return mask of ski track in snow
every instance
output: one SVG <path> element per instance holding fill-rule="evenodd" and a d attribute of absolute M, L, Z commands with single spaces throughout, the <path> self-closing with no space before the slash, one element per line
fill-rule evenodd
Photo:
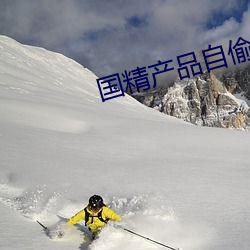
<path fill-rule="evenodd" d="M 96 250 L 101 249 L 103 250 L 124 248 L 124 243 L 119 243 L 124 241 L 128 242 L 126 249 L 143 249 L 145 250 L 162 249 L 162 247 L 156 244 L 129 233 L 121 229 L 114 228 L 113 223 L 105 227 L 100 234 L 98 239 L 91 243 L 89 239 L 87 229 L 82 222 L 71 228 L 66 230 L 65 236 L 61 239 L 56 238 L 57 231 L 66 223 L 64 219 L 59 220 L 57 214 L 61 214 L 64 217 L 68 218 L 81 208 L 83 208 L 81 204 L 64 199 L 63 193 L 51 193 L 46 186 L 38 187 L 27 191 L 15 187 L 8 183 L 0 183 L 0 201 L 9 208 L 16 211 L 26 218 L 35 222 L 38 220 L 45 223 L 50 230 L 50 237 L 57 241 L 61 241 L 72 246 L 79 244 L 79 249 L 86 250 Z M 192 227 L 179 220 L 179 216 L 174 213 L 173 209 L 164 205 L 164 197 L 161 195 L 142 195 L 128 198 L 107 197 L 108 201 L 107 205 L 119 213 L 123 218 L 122 226 L 152 239 L 173 247 L 180 247 L 180 245 L 186 245 L 185 249 L 192 249 L 195 245 L 195 250 L 199 244 L 204 244 L 204 239 L 199 241 L 199 226 Z M 166 242 L 161 241 L 165 238 Z"/>

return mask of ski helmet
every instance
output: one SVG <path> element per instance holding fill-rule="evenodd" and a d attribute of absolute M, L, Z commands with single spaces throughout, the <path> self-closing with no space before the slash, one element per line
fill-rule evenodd
<path fill-rule="evenodd" d="M 89 201 L 89 205 L 91 209 L 96 210 L 97 210 L 103 207 L 104 204 L 103 201 L 102 197 L 98 195 L 94 195 L 90 197 Z"/>

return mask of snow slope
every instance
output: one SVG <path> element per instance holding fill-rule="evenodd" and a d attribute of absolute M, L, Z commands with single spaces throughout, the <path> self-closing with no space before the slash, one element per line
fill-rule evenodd
<path fill-rule="evenodd" d="M 82 223 L 69 229 L 63 239 L 51 239 L 45 235 L 41 227 L 36 223 L 37 219 L 53 228 L 59 220 L 58 215 L 68 218 L 84 207 L 87 203 L 89 196 L 96 193 L 102 195 L 107 205 L 113 209 L 123 217 L 123 226 L 138 233 L 173 247 L 180 247 L 186 250 L 207 250 L 218 249 L 223 250 L 250 249 L 250 218 L 250 183 L 249 148 L 250 136 L 248 132 L 199 127 L 185 123 L 157 112 L 142 105 L 129 96 L 112 99 L 103 104 L 97 87 L 95 75 L 75 62 L 61 55 L 39 48 L 22 45 L 9 38 L 0 36 L 0 210 L 2 215 L 0 227 L 1 231 L 0 242 L 0 249 L 47 249 L 134 250 L 141 249 L 145 250 L 162 249 L 161 247 L 109 225 L 103 230 L 98 240 L 91 244 L 82 231 L 86 231 Z"/>

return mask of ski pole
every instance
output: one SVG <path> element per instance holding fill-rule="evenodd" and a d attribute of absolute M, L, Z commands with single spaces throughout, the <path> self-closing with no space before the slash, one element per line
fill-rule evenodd
<path fill-rule="evenodd" d="M 156 241 L 144 236 L 130 230 L 125 228 L 121 228 L 124 230 L 130 233 L 145 239 L 152 242 L 167 248 L 173 250 L 181 250 L 178 248 L 174 248 L 166 245 L 162 243 Z"/>
<path fill-rule="evenodd" d="M 37 223 L 43 227 L 45 231 L 49 229 L 48 228 L 42 224 L 42 223 L 37 220 Z"/>

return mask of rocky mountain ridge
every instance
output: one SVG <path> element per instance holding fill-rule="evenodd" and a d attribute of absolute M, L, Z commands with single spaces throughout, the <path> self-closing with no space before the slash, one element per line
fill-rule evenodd
<path fill-rule="evenodd" d="M 216 75 L 212 72 L 181 80 L 178 77 L 170 87 L 163 87 L 146 92 L 133 94 L 132 96 L 140 102 L 161 112 L 181 119 L 196 125 L 213 127 L 228 128 L 248 130 L 250 127 L 250 109 L 247 103 L 250 96 L 250 67 L 240 71 L 230 71 Z M 239 94 L 244 98 L 242 99 L 236 98 L 235 94 Z"/>

